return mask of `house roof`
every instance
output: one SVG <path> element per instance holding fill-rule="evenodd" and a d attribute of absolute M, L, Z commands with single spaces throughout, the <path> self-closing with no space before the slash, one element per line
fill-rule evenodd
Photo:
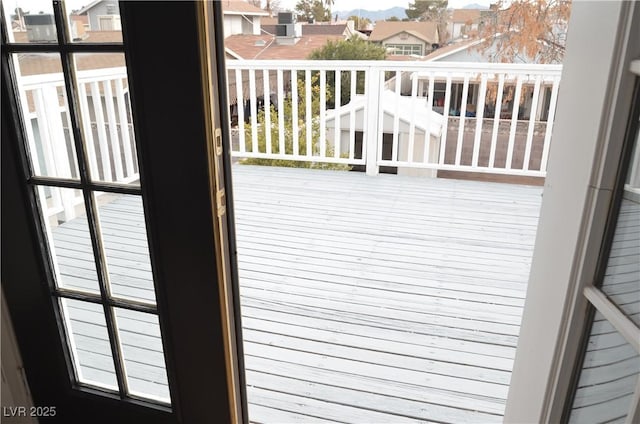
<path fill-rule="evenodd" d="M 224 14 L 229 14 L 262 16 L 268 16 L 269 14 L 261 9 L 247 2 L 239 0 L 221 0 L 220 2 L 222 6 Z"/>
<path fill-rule="evenodd" d="M 425 100 L 415 102 L 413 98 L 408 96 L 399 96 L 391 90 L 386 89 L 381 92 L 380 105 L 385 115 L 394 116 L 398 111 L 402 111 L 399 118 L 400 122 L 410 126 L 410 116 L 426 117 L 429 113 Z M 338 121 L 342 122 L 343 118 L 351 113 L 352 110 L 356 112 L 364 110 L 366 104 L 368 100 L 366 95 L 358 95 L 348 103 L 338 108 L 337 111 L 333 109 L 326 111 L 326 121 L 328 125 L 336 119 L 336 111 L 339 117 Z M 443 115 L 431 109 L 430 114 L 430 123 L 428 131 L 432 136 L 439 137 L 441 133 L 444 119 Z M 423 131 L 427 131 L 426 119 L 418 119 L 414 124 L 416 130 Z"/>
<path fill-rule="evenodd" d="M 284 45 L 278 44 L 273 36 L 264 34 L 262 35 L 252 35 L 238 34 L 229 36 L 225 40 L 225 47 L 244 59 L 256 59 L 267 60 L 271 59 L 286 60 L 299 60 L 306 59 L 312 51 L 323 46 L 330 40 L 334 41 L 343 39 L 343 36 L 329 35 L 303 35 L 295 45 Z"/>
<path fill-rule="evenodd" d="M 93 8 L 97 5 L 107 0 L 96 0 L 83 7 L 74 14 L 79 15 L 85 15 L 89 10 Z M 110 3 L 117 4 L 115 0 Z"/>
<path fill-rule="evenodd" d="M 470 21 L 475 22 L 480 19 L 482 10 L 476 9 L 454 9 L 451 16 L 451 20 L 455 23 L 466 23 Z"/>
<path fill-rule="evenodd" d="M 405 32 L 415 36 L 429 43 L 438 43 L 438 37 L 437 24 L 433 22 L 406 22 L 400 21 L 396 22 L 392 21 L 377 21 L 375 26 L 369 37 L 370 41 L 383 41 L 399 33 Z"/>
<path fill-rule="evenodd" d="M 451 55 L 470 48 L 479 44 L 485 40 L 483 39 L 471 39 L 451 44 L 437 49 L 433 51 L 423 58 L 426 61 L 441 60 Z"/>

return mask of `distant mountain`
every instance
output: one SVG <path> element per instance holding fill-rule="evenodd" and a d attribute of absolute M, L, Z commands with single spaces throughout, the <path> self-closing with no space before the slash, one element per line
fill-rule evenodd
<path fill-rule="evenodd" d="M 490 9 L 486 6 L 474 3 L 475 4 L 469 4 L 463 7 L 463 9 L 475 9 L 486 10 Z"/>
<path fill-rule="evenodd" d="M 384 10 L 371 11 L 364 9 L 356 9 L 348 11 L 337 11 L 339 19 L 345 19 L 351 16 L 359 16 L 362 18 L 366 18 L 373 22 L 386 19 L 395 16 L 401 19 L 406 18 L 405 8 L 401 7 L 394 7 Z"/>

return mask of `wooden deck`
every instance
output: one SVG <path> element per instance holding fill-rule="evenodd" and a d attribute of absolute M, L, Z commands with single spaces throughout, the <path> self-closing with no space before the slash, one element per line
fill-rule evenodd
<path fill-rule="evenodd" d="M 235 165 L 234 174 L 243 328 L 250 414 L 253 422 L 501 422 L 515 351 L 537 223 L 542 189 L 532 186 L 383 175 L 371 178 L 359 173 Z M 144 242 L 144 223 L 139 199 L 121 198 L 100 207 L 111 273 L 118 276 L 118 293 L 148 298 L 152 293 L 148 260 L 142 253 Z M 159 396 L 166 395 L 166 382 L 157 338 L 148 336 L 158 332 L 153 317 L 129 316 L 124 313 L 120 323 L 129 376 L 139 389 Z M 69 312 L 84 375 L 100 381 L 113 380 L 104 333 L 98 314 L 73 305 Z M 88 241 L 77 231 L 84 223 L 80 217 L 53 230 L 61 271 L 74 285 L 86 285 L 89 254 L 85 254 Z"/>

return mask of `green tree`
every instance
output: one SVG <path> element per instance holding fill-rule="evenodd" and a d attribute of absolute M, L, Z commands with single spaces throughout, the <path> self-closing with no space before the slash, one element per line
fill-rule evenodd
<path fill-rule="evenodd" d="M 427 21 L 437 23 L 439 36 L 439 42 L 442 43 L 448 39 L 447 28 L 448 14 L 447 10 L 448 2 L 447 0 L 415 0 L 415 2 L 409 4 L 409 8 L 405 12 L 407 16 L 411 20 Z"/>
<path fill-rule="evenodd" d="M 318 22 L 329 21 L 331 20 L 331 13 L 329 9 L 325 7 L 322 0 L 298 0 L 298 1 L 295 7 L 295 11 L 299 18 L 301 18 L 304 20 L 309 20 L 313 19 Z"/>
<path fill-rule="evenodd" d="M 425 21 L 425 20 L 434 21 L 442 12 L 442 10 L 446 10 L 448 4 L 448 0 L 415 0 L 414 3 L 410 3 L 405 12 L 409 19 Z"/>
<path fill-rule="evenodd" d="M 392 16 L 386 19 L 386 21 L 392 22 L 396 22 L 401 21 L 399 20 L 401 19 L 396 16 Z"/>
<path fill-rule="evenodd" d="M 353 15 L 348 17 L 348 20 L 354 21 L 355 29 L 357 30 L 366 29 L 367 25 L 371 24 L 371 22 L 368 18 L 356 16 L 357 15 Z"/>
<path fill-rule="evenodd" d="M 268 105 L 270 113 L 270 126 L 266 121 L 266 113 L 264 109 L 260 110 L 256 117 L 257 125 L 254 129 L 249 122 L 244 125 L 245 137 L 245 146 L 247 151 L 252 151 L 252 141 L 253 131 L 257 131 L 258 151 L 266 154 L 267 138 L 266 133 L 270 132 L 271 152 L 275 154 L 298 155 L 307 155 L 307 138 L 305 85 L 304 72 L 300 72 L 297 79 L 298 107 L 298 149 L 295 153 L 293 125 L 294 119 L 292 98 L 290 94 L 284 99 L 282 111 L 278 111 L 273 105 Z M 298 161 L 283 159 L 245 158 L 242 164 L 255 165 L 323 169 L 349 170 L 350 166 L 339 164 L 334 164 L 322 162 Z M 320 108 L 320 87 L 318 83 L 319 75 L 314 73 L 311 77 L 312 90 L 311 95 L 311 146 L 312 154 L 318 156 L 321 148 L 320 137 L 320 124 L 319 120 Z M 280 137 L 279 116 L 282 112 L 284 119 L 284 153 L 280 149 Z M 325 145 L 325 156 L 332 157 L 334 150 L 328 141 Z M 328 86 L 325 93 L 329 97 Z"/>
<path fill-rule="evenodd" d="M 307 59 L 314 60 L 384 60 L 386 57 L 386 48 L 380 45 L 372 43 L 355 35 L 346 40 L 329 41 L 322 47 L 311 52 Z M 351 86 L 351 79 L 350 72 L 343 72 L 341 75 L 340 105 L 344 105 L 350 101 Z M 330 95 L 327 99 L 331 107 L 336 104 L 333 94 L 335 91 L 335 74 L 332 70 L 327 73 L 327 84 L 329 88 Z M 364 93 L 365 76 L 363 72 L 358 72 L 356 80 L 356 93 Z"/>

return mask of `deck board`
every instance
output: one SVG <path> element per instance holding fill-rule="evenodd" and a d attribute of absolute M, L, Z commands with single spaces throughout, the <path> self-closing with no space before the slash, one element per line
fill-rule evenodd
<path fill-rule="evenodd" d="M 499 422 L 502 418 L 517 341 L 542 192 L 540 187 L 385 175 L 371 178 L 359 173 L 235 165 L 233 173 L 241 295 L 250 417 L 256 423 L 279 422 Z M 115 294 L 153 300 L 153 292 L 140 199 L 125 197 L 99 206 L 100 220 Z M 120 320 L 129 377 L 154 396 L 166 392 L 166 379 L 157 342 L 157 324 L 152 317 L 126 316 Z M 81 217 L 53 229 L 56 252 L 63 277 L 68 285 L 87 289 L 96 286 L 85 219 Z M 85 376 L 99 380 L 113 375 L 105 335 L 95 332 L 100 319 L 92 310 L 74 306 L 71 321 Z"/>

